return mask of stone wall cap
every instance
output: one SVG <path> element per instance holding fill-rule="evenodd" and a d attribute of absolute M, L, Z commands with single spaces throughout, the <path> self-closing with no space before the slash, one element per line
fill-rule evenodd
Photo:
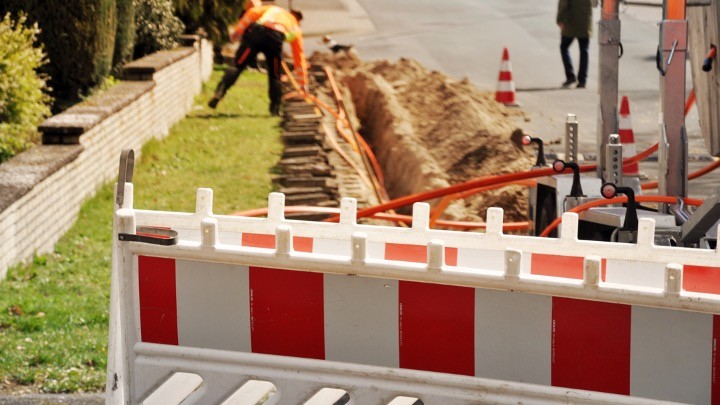
<path fill-rule="evenodd" d="M 159 51 L 124 65 L 123 68 L 123 76 L 125 77 L 137 75 L 143 75 L 152 74 L 189 55 L 196 51 L 193 47 L 179 47 L 172 50 Z"/>
<path fill-rule="evenodd" d="M 84 148 L 80 145 L 39 145 L 17 155 L 11 159 L 0 164 L 0 187 L 3 191 L 0 195 L 0 213 L 31 190 L 43 180 L 77 158 Z"/>
<path fill-rule="evenodd" d="M 97 124 L 103 119 L 102 115 L 97 112 L 88 112 L 74 113 L 69 110 L 54 116 L 48 119 L 41 124 L 38 129 L 40 132 L 47 133 L 57 133 L 73 135 L 82 134 Z"/>
<path fill-rule="evenodd" d="M 48 134 L 77 135 L 83 134 L 109 116 L 125 107 L 153 88 L 156 84 L 151 81 L 123 81 L 99 95 L 92 97 L 69 109 L 44 121 L 39 127 L 39 131 Z"/>

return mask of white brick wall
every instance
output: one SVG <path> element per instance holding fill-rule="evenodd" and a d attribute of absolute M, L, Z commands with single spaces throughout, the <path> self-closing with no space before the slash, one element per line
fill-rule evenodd
<path fill-rule="evenodd" d="M 137 155 L 145 142 L 153 138 L 161 139 L 168 134 L 171 126 L 183 118 L 192 107 L 194 98 L 201 90 L 202 82 L 209 79 L 213 65 L 212 45 L 203 39 L 195 52 L 156 72 L 153 76 L 156 86 L 116 113 L 110 116 L 81 136 L 80 141 L 84 149 L 77 158 L 34 186 L 31 190 L 0 213 L 0 280 L 5 277 L 8 267 L 31 258 L 35 253 L 40 254 L 51 252 L 58 239 L 74 224 L 83 201 L 95 194 L 96 190 L 106 182 L 117 178 L 120 153 L 124 148 L 133 148 Z"/>

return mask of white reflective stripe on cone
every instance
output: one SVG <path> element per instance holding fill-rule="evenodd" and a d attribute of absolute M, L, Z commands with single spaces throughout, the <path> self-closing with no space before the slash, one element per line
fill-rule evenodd
<path fill-rule="evenodd" d="M 515 87 L 513 82 L 511 81 L 499 81 L 497 87 L 497 91 L 500 92 L 515 92 Z"/>
<path fill-rule="evenodd" d="M 627 115 L 620 115 L 618 121 L 618 128 L 621 130 L 632 130 L 631 118 Z"/>

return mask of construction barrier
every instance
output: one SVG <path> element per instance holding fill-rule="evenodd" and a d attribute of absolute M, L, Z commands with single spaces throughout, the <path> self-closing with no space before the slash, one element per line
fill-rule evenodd
<path fill-rule="evenodd" d="M 439 404 L 502 403 L 656 403 L 660 400 L 696 403 L 720 403 L 720 383 L 716 377 L 717 340 L 720 330 L 720 252 L 654 245 L 654 221 L 640 220 L 638 245 L 577 240 L 578 215 L 564 214 L 560 240 L 502 234 L 502 209 L 489 209 L 486 234 L 429 230 L 429 205 L 415 203 L 411 229 L 356 224 L 355 200 L 342 199 L 340 224 L 284 220 L 284 195 L 271 193 L 267 219 L 213 215 L 211 189 L 198 189 L 196 213 L 158 212 L 132 209 L 132 184 L 125 183 L 123 206 L 116 211 L 111 308 L 107 403 L 256 403 L 344 403 Z M 128 241 L 149 225 L 178 232 L 178 243 L 171 245 Z"/>

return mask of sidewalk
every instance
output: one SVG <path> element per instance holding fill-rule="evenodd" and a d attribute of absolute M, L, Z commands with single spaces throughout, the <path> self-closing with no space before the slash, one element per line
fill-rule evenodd
<path fill-rule="evenodd" d="M 0 405 L 53 405 L 62 404 L 85 405 L 89 405 L 104 404 L 104 393 L 96 393 L 94 394 L 36 394 L 16 396 L 0 396 Z"/>
<path fill-rule="evenodd" d="M 301 24 L 304 38 L 320 37 L 324 35 L 345 34 L 357 34 L 375 31 L 375 27 L 364 8 L 355 0 L 276 0 L 275 4 L 287 9 L 290 2 L 294 8 L 303 12 L 303 20 Z"/>

